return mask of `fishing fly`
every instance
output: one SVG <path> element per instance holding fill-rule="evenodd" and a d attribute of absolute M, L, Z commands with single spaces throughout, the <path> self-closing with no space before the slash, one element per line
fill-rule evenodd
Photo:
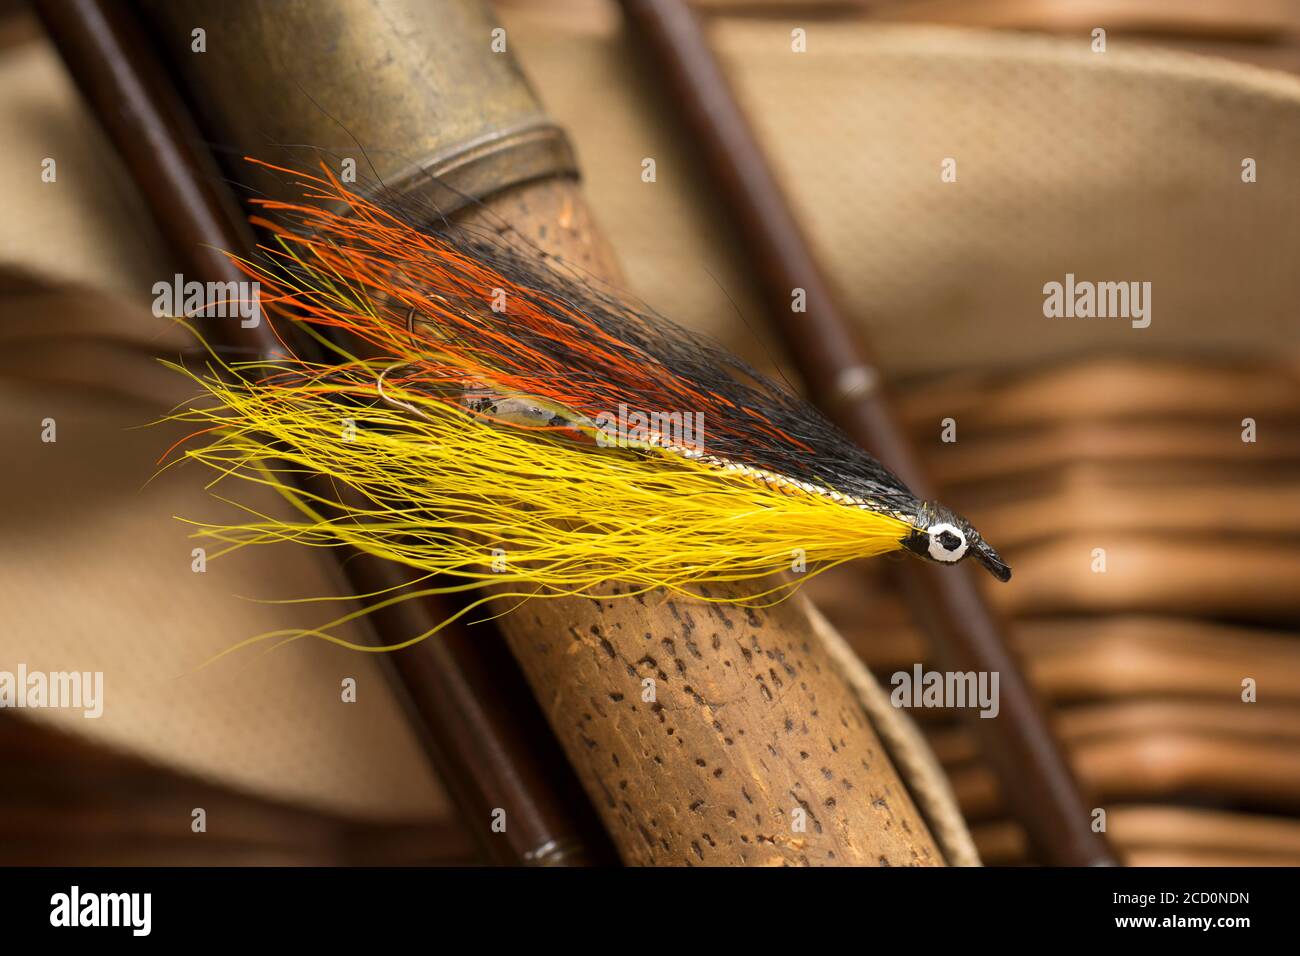
<path fill-rule="evenodd" d="M 183 368 L 207 394 L 172 416 L 199 426 L 175 460 L 195 460 L 228 479 L 270 486 L 294 507 L 284 518 L 246 509 L 237 522 L 199 525 L 196 534 L 224 543 L 223 551 L 283 540 L 319 547 L 351 547 L 410 567 L 434 593 L 471 592 L 474 607 L 510 595 L 521 599 L 587 595 L 618 581 L 622 598 L 661 589 L 698 596 L 701 585 L 761 581 L 741 598 L 703 598 L 755 604 L 782 601 L 805 578 L 850 560 L 902 551 L 945 565 L 973 557 L 1002 582 L 1011 570 L 968 521 L 943 506 L 921 500 L 810 405 L 715 344 L 591 282 L 573 280 L 496 235 L 466 231 L 432 217 L 433 226 L 350 191 L 325 168 L 320 176 L 296 173 L 301 201 L 258 200 L 254 222 L 272 238 L 242 268 L 260 285 L 266 314 L 297 326 L 326 354 L 227 364 L 215 359 L 204 372 Z M 325 495 L 295 481 L 304 472 L 351 489 L 348 496 Z M 783 575 L 800 558 L 807 573 Z"/>

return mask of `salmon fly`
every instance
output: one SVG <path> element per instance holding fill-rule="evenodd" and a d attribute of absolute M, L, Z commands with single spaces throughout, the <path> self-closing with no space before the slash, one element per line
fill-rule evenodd
<path fill-rule="evenodd" d="M 294 506 L 286 518 L 249 511 L 229 525 L 199 525 L 196 533 L 234 548 L 276 541 L 355 549 L 411 567 L 430 592 L 471 592 L 472 607 L 510 595 L 523 599 L 585 595 L 616 581 L 622 597 L 664 589 L 707 599 L 759 604 L 780 601 L 808 577 L 850 560 L 902 551 L 945 565 L 973 557 L 1003 582 L 1011 570 L 968 521 L 941 505 L 921 500 L 809 404 L 712 342 L 508 242 L 432 219 L 433 226 L 349 191 L 325 168 L 320 176 L 295 173 L 301 201 L 258 200 L 254 223 L 271 237 L 242 268 L 260 286 L 262 306 L 275 323 L 290 322 L 328 352 L 327 360 L 296 356 L 186 370 L 206 394 L 173 415 L 200 427 L 178 456 L 211 467 L 221 480 L 270 485 Z M 294 475 L 320 475 L 353 492 L 336 498 L 302 490 Z M 704 598 L 699 591 L 721 582 L 758 582 L 738 598 Z"/>

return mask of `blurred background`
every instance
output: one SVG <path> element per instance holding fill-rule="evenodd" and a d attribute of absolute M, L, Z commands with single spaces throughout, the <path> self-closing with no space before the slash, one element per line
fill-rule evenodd
<path fill-rule="evenodd" d="M 1016 569 L 1013 587 L 989 587 L 1086 789 L 1108 813 L 1108 832 L 1124 861 L 1135 864 L 1300 864 L 1300 269 L 1300 8 L 1284 1 L 701 2 L 709 39 L 844 303 L 872 341 L 945 502 L 970 517 Z M 111 704 L 97 721 L 59 710 L 0 712 L 0 864 L 472 863 L 479 857 L 373 659 L 306 641 L 270 655 L 193 669 L 243 636 L 301 623 L 301 609 L 245 599 L 337 591 L 333 570 L 305 552 L 246 553 L 193 575 L 186 527 L 171 516 L 210 508 L 196 474 L 171 474 L 145 487 L 166 436 L 140 426 L 185 397 L 185 386 L 151 360 L 181 339 L 149 313 L 153 281 L 175 271 L 135 189 L 24 2 L 0 3 L 0 182 L 7 184 L 0 233 L 0 425 L 8 455 L 0 523 L 0 670 L 102 670 Z M 796 379 L 758 319 L 762 306 L 727 215 L 696 165 L 674 101 L 630 45 L 616 5 L 599 0 L 516 0 L 493 8 L 541 101 L 574 140 L 587 196 L 636 294 L 675 321 L 707 332 L 756 365 Z M 875 568 L 856 565 L 815 579 L 810 595 L 882 681 L 930 653 Z M 1036 862 L 971 737 L 948 714 L 916 711 L 988 865 Z M 1151 282 L 1151 324 L 1043 317 L 1043 286 L 1072 274 L 1082 280 Z M 198 805 L 228 824 L 196 840 L 187 822 Z M 74 441 L 47 446 L 33 437 L 47 416 Z M 348 676 L 363 688 L 353 708 L 339 708 L 337 687 Z M 58 156 L 58 187 L 40 184 L 41 159 Z M 790 56 L 793 29 L 806 30 L 808 55 Z M 653 189 L 640 181 L 643 157 L 658 164 Z M 943 159 L 955 158 L 956 182 L 940 182 Z M 1257 702 L 1242 702 L 1244 680 L 1257 682 Z M 1106 29 L 1106 52 L 1094 51 L 1094 28 Z"/>

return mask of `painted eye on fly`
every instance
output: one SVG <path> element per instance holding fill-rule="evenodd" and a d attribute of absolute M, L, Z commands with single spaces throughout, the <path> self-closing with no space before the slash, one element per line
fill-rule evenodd
<path fill-rule="evenodd" d="M 928 553 L 934 560 L 946 563 L 953 563 L 965 556 L 969 545 L 966 536 L 956 525 L 944 522 L 935 525 L 928 529 Z"/>
<path fill-rule="evenodd" d="M 965 521 L 950 511 L 932 503 L 922 503 L 915 513 L 914 530 L 902 542 L 903 547 L 913 553 L 938 563 L 954 564 L 972 556 L 999 581 L 1006 582 L 1011 578 L 1011 569 L 991 546 Z"/>

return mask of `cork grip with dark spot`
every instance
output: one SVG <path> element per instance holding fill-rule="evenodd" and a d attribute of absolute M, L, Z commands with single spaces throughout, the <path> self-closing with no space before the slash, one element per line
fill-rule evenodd
<path fill-rule="evenodd" d="M 619 585 L 611 584 L 608 599 L 536 599 L 497 620 L 557 735 L 627 864 L 668 865 L 943 865 L 941 857 L 858 701 L 794 602 L 755 610 L 715 601 L 729 595 L 721 586 L 700 590 L 710 601 L 655 595 L 618 598 Z M 572 180 L 551 180 L 502 192 L 467 218 L 478 228 L 509 226 L 544 252 L 617 282 L 617 268 Z"/>

